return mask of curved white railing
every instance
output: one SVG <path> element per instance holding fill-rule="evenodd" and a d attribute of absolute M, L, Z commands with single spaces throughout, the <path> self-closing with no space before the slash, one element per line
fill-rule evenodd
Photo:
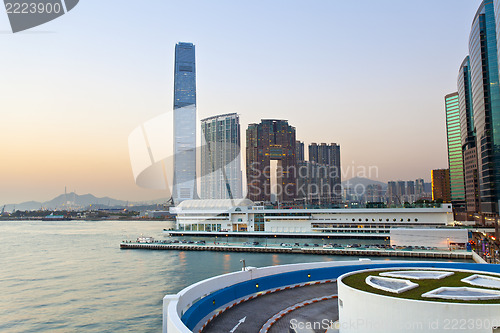
<path fill-rule="evenodd" d="M 243 282 L 258 278 L 302 270 L 331 267 L 353 265 L 367 265 L 367 260 L 362 261 L 346 261 L 324 262 L 293 264 L 258 268 L 252 268 L 245 271 L 234 272 L 210 278 L 191 285 L 185 288 L 175 295 L 166 295 L 163 300 L 163 332 L 176 333 L 189 333 L 191 332 L 180 319 L 185 312 L 198 300 L 218 290 Z M 374 261 L 373 263 L 387 263 L 387 261 Z M 399 261 L 392 261 L 393 264 Z"/>

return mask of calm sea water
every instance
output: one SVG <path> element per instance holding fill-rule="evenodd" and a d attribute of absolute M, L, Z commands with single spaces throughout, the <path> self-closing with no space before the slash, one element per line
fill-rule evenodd
<path fill-rule="evenodd" d="M 120 250 L 119 243 L 125 239 L 134 239 L 141 235 L 164 239 L 162 229 L 173 227 L 170 222 L 88 222 L 0 222 L 0 332 L 161 332 L 162 320 L 162 299 L 165 294 L 173 294 L 193 283 L 209 277 L 242 269 L 240 259 L 245 259 L 247 265 L 259 267 L 274 265 L 304 262 L 354 259 L 346 256 L 323 256 L 288 254 L 228 253 L 214 252 Z M 301 244 L 309 240 L 300 240 Z"/>

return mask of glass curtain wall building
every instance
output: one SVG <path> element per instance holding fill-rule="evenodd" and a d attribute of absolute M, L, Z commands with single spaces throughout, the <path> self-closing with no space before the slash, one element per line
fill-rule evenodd
<path fill-rule="evenodd" d="M 474 18 L 469 39 L 469 50 L 472 99 L 472 105 L 474 116 L 474 126 L 476 134 L 476 144 L 478 164 L 479 199 L 481 212 L 486 213 L 498 213 L 498 200 L 500 196 L 500 94 L 499 82 L 497 38 L 496 33 L 493 0 L 484 0 L 479 8 Z"/>
<path fill-rule="evenodd" d="M 470 72 L 470 63 L 468 55 L 462 63 L 460 67 L 457 83 L 459 100 L 460 126 L 460 138 L 462 150 L 465 191 L 466 211 L 470 213 L 480 212 L 477 165 L 476 138 L 474 128 L 474 119 L 472 103 L 472 96 Z"/>
<path fill-rule="evenodd" d="M 201 158 L 201 188 L 200 195 L 202 199 L 233 199 L 242 197 L 242 186 L 241 163 L 240 149 L 241 145 L 240 138 L 240 129 L 239 116 L 235 113 L 219 115 L 201 120 L 202 141 Z"/>
<path fill-rule="evenodd" d="M 447 144 L 450 180 L 450 188 L 451 198 L 454 208 L 463 209 L 465 208 L 465 197 L 464 174 L 462 150 L 461 137 L 459 102 L 459 96 L 458 91 L 445 96 L 446 125 L 447 131 Z"/>
<path fill-rule="evenodd" d="M 196 187 L 196 82 L 195 59 L 195 46 L 191 43 L 180 43 L 176 44 L 175 51 L 174 86 L 174 175 L 172 197 L 175 204 L 178 204 L 184 200 L 197 198 Z"/>

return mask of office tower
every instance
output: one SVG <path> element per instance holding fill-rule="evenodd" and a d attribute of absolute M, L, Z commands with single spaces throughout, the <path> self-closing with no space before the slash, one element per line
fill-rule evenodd
<path fill-rule="evenodd" d="M 395 181 L 389 181 L 388 184 L 386 196 L 387 196 L 388 202 L 390 204 L 399 204 L 402 202 L 401 201 L 398 196 L 397 186 Z"/>
<path fill-rule="evenodd" d="M 476 139 L 474 128 L 474 119 L 472 103 L 472 96 L 470 70 L 470 63 L 468 55 L 462 63 L 460 67 L 457 83 L 459 100 L 460 124 L 460 133 L 463 161 L 465 192 L 466 210 L 471 213 L 480 211 L 477 164 Z"/>
<path fill-rule="evenodd" d="M 432 187 L 432 201 L 441 200 L 446 203 L 451 202 L 449 169 L 437 169 L 431 171 Z"/>
<path fill-rule="evenodd" d="M 340 145 L 333 143 L 329 145 L 325 143 L 318 145 L 316 143 L 312 143 L 309 147 L 309 161 L 314 162 L 320 165 L 326 166 L 330 170 L 329 175 L 330 177 L 329 182 L 330 186 L 331 198 L 332 202 L 337 203 L 341 203 L 341 172 L 340 149 Z"/>
<path fill-rule="evenodd" d="M 297 167 L 295 154 L 296 134 L 295 128 L 289 125 L 287 120 L 278 120 L 264 119 L 258 124 L 250 124 L 246 132 L 246 169 L 247 175 L 248 199 L 256 201 L 271 201 L 271 182 L 275 180 L 276 188 L 276 200 L 281 202 L 288 201 L 293 201 L 296 197 L 296 177 Z M 271 161 L 278 161 L 272 165 Z"/>
<path fill-rule="evenodd" d="M 296 156 L 297 162 L 303 161 L 305 160 L 304 151 L 304 143 L 300 141 L 297 140 L 296 143 Z"/>
<path fill-rule="evenodd" d="M 239 116 L 235 113 L 219 115 L 201 120 L 202 141 L 201 156 L 201 190 L 200 194 L 202 199 L 230 199 L 242 197 L 242 186 L 240 154 L 240 131 Z"/>
<path fill-rule="evenodd" d="M 465 209 L 465 195 L 464 174 L 462 150 L 461 139 L 460 116 L 459 105 L 459 96 L 458 91 L 445 96 L 446 127 L 447 131 L 447 144 L 450 180 L 451 201 L 455 209 Z"/>
<path fill-rule="evenodd" d="M 174 85 L 174 175 L 172 195 L 175 205 L 187 199 L 192 199 L 197 197 L 196 188 L 196 89 L 195 54 L 195 46 L 191 43 L 176 43 L 175 52 Z"/>
<path fill-rule="evenodd" d="M 498 213 L 498 200 L 500 196 L 500 149 L 496 148 L 500 145 L 500 97 L 497 44 L 493 4 L 492 0 L 485 0 L 481 4 L 474 18 L 469 39 L 470 74 L 471 78 L 472 102 L 476 140 L 480 209 L 484 213 Z"/>

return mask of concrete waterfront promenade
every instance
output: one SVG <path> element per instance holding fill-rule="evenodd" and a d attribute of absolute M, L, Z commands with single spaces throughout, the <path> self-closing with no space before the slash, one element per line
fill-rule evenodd
<path fill-rule="evenodd" d="M 198 244 L 166 243 L 151 243 L 121 242 L 120 249 L 164 250 L 193 251 L 210 251 L 233 252 L 275 253 L 314 254 L 319 255 L 336 255 L 359 256 L 366 256 L 373 257 L 377 256 L 386 257 L 402 257 L 423 258 L 448 259 L 473 260 L 473 252 L 464 251 L 399 250 L 372 248 L 331 248 L 319 246 L 313 247 L 287 246 L 257 246 L 225 244 L 212 244 L 202 245 Z"/>

